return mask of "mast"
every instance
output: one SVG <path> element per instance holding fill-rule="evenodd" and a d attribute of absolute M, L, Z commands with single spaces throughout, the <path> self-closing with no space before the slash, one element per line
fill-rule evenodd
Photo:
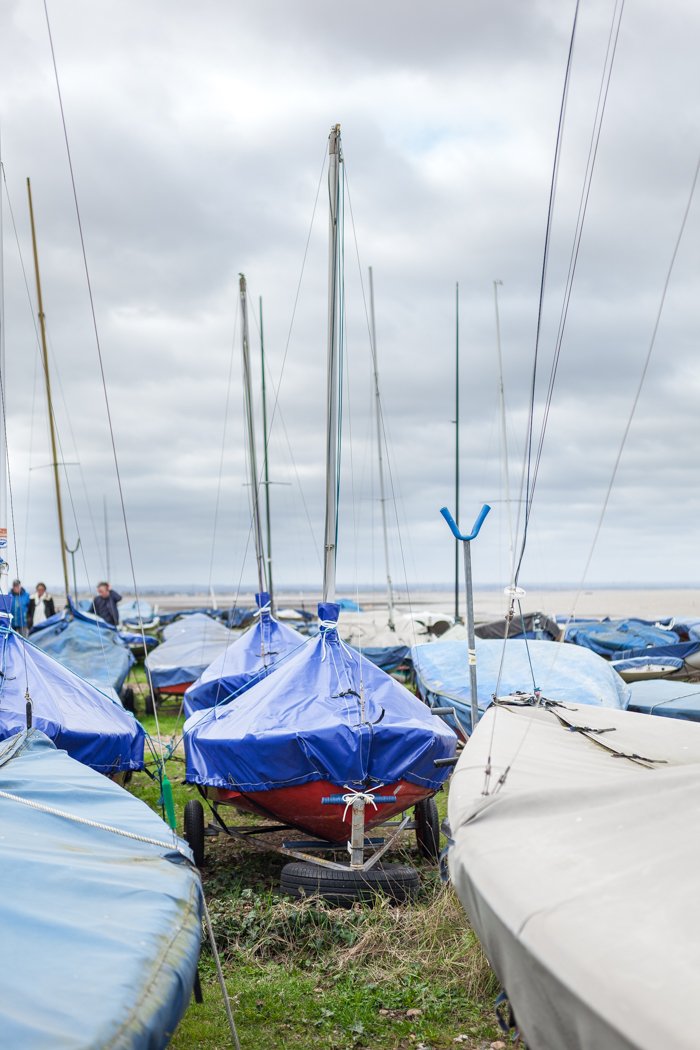
<path fill-rule="evenodd" d="M 460 509 L 459 503 L 460 487 L 460 415 L 459 392 L 459 285 L 457 282 L 455 299 L 456 311 L 455 348 L 455 508 L 456 506 L 455 517 L 458 522 Z M 455 539 L 454 576 L 454 616 L 455 622 L 461 622 L 459 607 L 459 540 Z"/>
<path fill-rule="evenodd" d="M 323 602 L 333 601 L 335 597 L 338 517 L 339 457 L 339 433 L 340 357 L 338 312 L 339 284 L 338 225 L 340 198 L 340 164 L 342 160 L 340 133 L 340 125 L 334 125 L 329 135 L 329 168 L 328 177 L 329 199 L 329 248 L 327 413 L 326 482 L 326 508 L 325 513 Z"/>
<path fill-rule="evenodd" d="M 258 584 L 258 591 L 266 592 L 264 556 L 259 502 L 257 462 L 253 416 L 252 383 L 251 376 L 247 303 L 247 285 L 245 275 L 239 274 L 239 284 L 242 318 L 242 349 L 244 392 L 248 453 L 249 475 L 255 544 Z"/>
<path fill-rule="evenodd" d="M 51 388 L 45 321 L 43 306 L 35 225 L 30 179 L 27 177 L 27 188 L 35 274 L 43 366 L 47 401 L 51 450 L 59 533 L 64 584 L 66 597 L 70 596 L 70 591 L 66 552 L 66 548 L 57 447 Z"/>
<path fill-rule="evenodd" d="M 267 579 L 271 605 L 274 611 L 273 579 L 272 570 L 271 522 L 270 503 L 270 489 L 268 451 L 268 435 L 265 364 L 262 297 L 259 297 L 259 314 L 262 384 L 262 406 L 263 424 L 265 507 L 267 552 Z"/>
<path fill-rule="evenodd" d="M 376 328 L 373 279 L 373 271 L 370 265 L 369 274 L 371 336 L 371 349 L 373 366 L 378 456 L 378 466 L 385 561 L 387 585 L 388 613 L 388 625 L 391 630 L 395 630 L 393 589 L 390 571 L 384 476 L 381 405 L 380 398 L 376 336 Z"/>
<path fill-rule="evenodd" d="M 509 550 L 511 562 L 510 573 L 513 574 L 514 544 L 512 512 L 510 497 L 509 467 L 506 422 L 506 414 L 504 390 L 499 308 L 498 295 L 498 286 L 502 286 L 503 281 L 493 280 L 496 330 L 496 340 L 498 375 L 501 440 L 503 463 L 505 494 L 509 533 Z"/>

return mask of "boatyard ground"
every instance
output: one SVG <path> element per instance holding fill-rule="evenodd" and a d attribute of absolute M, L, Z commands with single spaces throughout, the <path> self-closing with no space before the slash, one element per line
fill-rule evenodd
<path fill-rule="evenodd" d="M 441 883 L 434 866 L 420 859 L 412 836 L 406 835 L 403 850 L 391 859 L 406 860 L 420 868 L 423 882 L 421 897 L 410 905 L 394 906 L 381 899 L 374 905 L 335 909 L 317 900 L 293 901 L 279 895 L 277 889 L 284 860 L 279 854 L 262 852 L 222 836 L 208 841 L 204 886 L 238 1026 L 242 1050 L 363 1050 L 442 1050 L 459 1047 L 482 1050 L 500 1042 L 492 1005 L 499 987 L 451 889 Z M 191 1004 L 173 1040 L 173 1050 L 228 1048 L 231 1044 L 212 957 L 204 947 L 201 964 L 204 1004 Z M 185 802 L 198 795 L 184 783 L 184 759 L 179 748 L 166 767 L 173 787 L 180 832 Z M 159 787 L 143 772 L 132 779 L 130 790 L 159 810 Z M 175 709 L 160 715 L 161 736 L 167 741 L 178 738 L 182 726 Z M 140 698 L 137 713 L 150 733 L 155 736 L 155 718 L 144 716 Z M 442 817 L 446 808 L 446 795 L 437 796 Z"/>

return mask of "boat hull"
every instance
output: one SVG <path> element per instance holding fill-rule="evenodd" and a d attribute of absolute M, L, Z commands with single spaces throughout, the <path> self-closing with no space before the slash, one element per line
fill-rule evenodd
<path fill-rule="evenodd" d="M 323 780 L 268 791 L 244 793 L 215 788 L 207 788 L 207 797 L 220 804 L 231 805 L 241 810 L 275 820 L 332 843 L 346 843 L 350 837 L 351 823 L 351 809 L 344 804 L 324 804 L 321 799 L 336 795 L 351 795 L 347 788 Z M 397 800 L 393 803 L 377 803 L 376 808 L 368 802 L 365 807 L 365 828 L 369 830 L 412 807 L 422 800 L 434 794 L 434 790 L 423 788 L 404 779 L 384 786 L 372 792 L 383 797 L 393 795 Z"/>

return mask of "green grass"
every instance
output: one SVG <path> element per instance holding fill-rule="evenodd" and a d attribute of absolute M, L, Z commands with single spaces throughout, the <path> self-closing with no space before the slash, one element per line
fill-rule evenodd
<path fill-rule="evenodd" d="M 445 1050 L 449 1047 L 483 1048 L 499 1037 L 492 1006 L 498 985 L 452 890 L 440 883 L 433 865 L 421 859 L 408 833 L 399 852 L 390 859 L 409 861 L 421 870 L 421 896 L 409 905 L 395 906 L 380 898 L 375 904 L 336 909 L 319 900 L 292 901 L 276 892 L 285 858 L 274 852 L 263 852 L 223 835 L 207 840 L 207 861 L 202 879 L 243 1050 L 429 1050 Z M 205 942 L 200 967 L 205 1003 L 190 1005 L 172 1041 L 173 1050 L 217 1050 L 231 1045 L 213 960 Z M 199 795 L 184 783 L 184 758 L 176 752 L 167 762 L 180 832 L 185 802 Z M 129 789 L 159 811 L 160 788 L 143 772 L 134 776 Z M 163 743 L 179 739 L 182 725 L 175 705 L 158 713 Z M 156 737 L 155 718 L 144 716 L 140 699 L 136 710 L 149 734 Z M 443 817 L 447 798 L 437 795 Z M 237 824 L 247 819 L 236 813 Z"/>

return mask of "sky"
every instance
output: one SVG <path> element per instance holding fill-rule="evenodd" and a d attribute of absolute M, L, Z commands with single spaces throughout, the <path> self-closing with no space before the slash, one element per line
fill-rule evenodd
<path fill-rule="evenodd" d="M 390 572 L 397 587 L 451 582 L 455 548 L 438 508 L 454 505 L 456 288 L 459 283 L 460 523 L 468 528 L 485 501 L 494 507 L 472 552 L 476 584 L 507 585 L 520 494 L 548 204 L 557 126 L 575 6 L 570 0 L 438 0 L 429 7 L 388 0 L 341 5 L 322 0 L 259 0 L 255 4 L 140 0 L 47 0 L 119 470 L 117 477 L 43 0 L 5 0 L 0 10 L 0 144 L 3 166 L 3 309 L 12 574 L 60 588 L 61 572 L 38 341 L 25 178 L 31 176 L 61 459 L 68 545 L 75 546 L 79 590 L 105 577 L 130 590 L 131 568 L 118 488 L 121 484 L 137 584 L 236 588 L 254 583 L 243 413 L 238 273 L 248 276 L 259 450 L 261 458 L 259 297 L 262 301 L 267 371 L 273 560 L 276 583 L 312 593 L 320 588 L 324 493 L 327 243 L 326 153 L 330 125 L 341 123 L 345 178 L 345 384 L 338 573 L 342 587 L 383 584 L 384 570 L 368 321 L 368 266 L 373 268 L 387 484 Z M 520 584 L 697 584 L 700 296 L 700 201 L 693 199 L 675 259 L 648 368 L 595 545 L 594 538 L 647 356 L 700 151 L 700 9 L 688 0 L 639 0 L 624 6 L 544 439 Z M 543 304 L 534 423 L 537 447 L 610 33 L 620 0 L 582 0 L 577 23 Z M 508 472 L 501 434 L 493 281 L 498 285 Z"/>

